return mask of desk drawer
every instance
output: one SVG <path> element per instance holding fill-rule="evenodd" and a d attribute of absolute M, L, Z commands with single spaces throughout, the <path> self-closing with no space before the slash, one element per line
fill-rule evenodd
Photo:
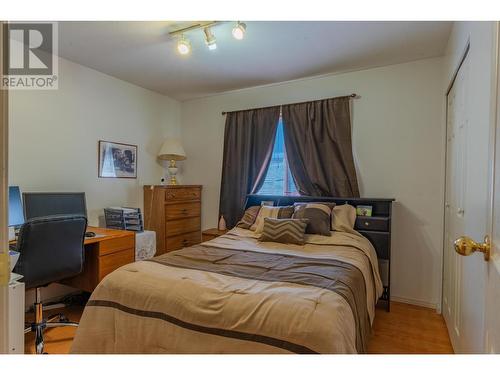
<path fill-rule="evenodd" d="M 198 188 L 179 188 L 175 189 L 166 189 L 166 201 L 175 201 L 196 200 L 201 200 L 201 190 Z"/>
<path fill-rule="evenodd" d="M 185 233 L 193 232 L 201 230 L 201 220 L 199 216 L 195 218 L 191 218 L 174 220 L 166 222 L 166 237 L 169 237 Z"/>
<path fill-rule="evenodd" d="M 114 239 L 105 240 L 99 243 L 99 256 L 103 256 L 109 254 L 110 254 L 131 248 L 135 248 L 135 233 L 134 235 L 116 238 Z"/>
<path fill-rule="evenodd" d="M 167 252 L 176 250 L 191 246 L 197 244 L 201 242 L 201 233 L 198 231 L 194 232 L 167 238 L 166 243 Z"/>
<path fill-rule="evenodd" d="M 369 217 L 357 216 L 355 224 L 355 230 L 367 230 L 387 232 L 389 231 L 389 223 L 390 221 L 388 217 Z"/>
<path fill-rule="evenodd" d="M 175 204 L 165 206 L 166 214 L 166 219 L 169 220 L 179 219 L 189 217 L 199 217 L 201 213 L 201 204 L 198 202 L 191 203 Z"/>
<path fill-rule="evenodd" d="M 104 277 L 118 268 L 124 265 L 131 263 L 135 261 L 135 251 L 134 247 L 129 249 L 125 250 L 111 254 L 99 257 L 98 274 L 98 281 L 100 282 Z"/>

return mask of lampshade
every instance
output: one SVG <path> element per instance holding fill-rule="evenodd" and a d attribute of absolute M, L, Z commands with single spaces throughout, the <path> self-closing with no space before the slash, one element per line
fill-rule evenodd
<path fill-rule="evenodd" d="M 158 158 L 164 160 L 186 160 L 186 155 L 182 145 L 179 139 L 175 138 L 167 138 L 164 142 L 158 155 Z"/>

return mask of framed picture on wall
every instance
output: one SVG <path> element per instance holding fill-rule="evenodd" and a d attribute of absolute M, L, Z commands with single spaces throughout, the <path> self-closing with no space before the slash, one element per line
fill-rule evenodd
<path fill-rule="evenodd" d="M 137 178 L 137 146 L 133 145 L 100 140 L 98 144 L 98 176 L 102 178 Z"/>

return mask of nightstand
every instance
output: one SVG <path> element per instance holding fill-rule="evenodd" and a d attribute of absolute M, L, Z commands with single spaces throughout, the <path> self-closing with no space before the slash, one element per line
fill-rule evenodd
<path fill-rule="evenodd" d="M 211 229 L 204 230 L 202 233 L 202 242 L 208 241 L 216 238 L 227 233 L 229 231 L 227 230 L 220 230 L 216 228 L 209 228 Z"/>
<path fill-rule="evenodd" d="M 379 268 L 380 275 L 384 286 L 383 293 L 381 299 L 386 305 L 387 312 L 390 310 L 390 272 L 391 250 L 391 206 L 389 203 L 388 211 L 385 215 L 373 216 L 357 216 L 354 229 L 356 230 L 364 236 L 372 243 L 376 250 L 378 258 Z"/>

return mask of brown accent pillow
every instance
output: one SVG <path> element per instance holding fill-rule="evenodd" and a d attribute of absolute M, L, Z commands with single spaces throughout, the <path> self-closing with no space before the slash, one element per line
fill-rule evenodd
<path fill-rule="evenodd" d="M 291 218 L 294 212 L 294 206 L 262 206 L 254 223 L 249 230 L 253 230 L 257 233 L 261 233 L 263 229 L 264 223 L 264 218 L 268 217 L 272 218 L 279 219 Z"/>
<path fill-rule="evenodd" d="M 250 228 L 254 223 L 257 217 L 261 207 L 259 206 L 252 206 L 248 208 L 247 208 L 243 216 L 240 221 L 236 224 L 236 228 L 237 227 L 245 229 L 250 229 Z"/>
<path fill-rule="evenodd" d="M 297 219 L 308 219 L 309 221 L 306 229 L 306 233 L 311 234 L 317 234 L 325 236 L 330 236 L 332 203 L 328 202 L 328 204 L 311 202 L 305 203 L 295 203 L 295 211 L 292 218 Z"/>
<path fill-rule="evenodd" d="M 294 203 L 294 207 L 307 204 L 319 204 L 328 206 L 329 208 L 333 210 L 333 209 L 336 205 L 336 203 L 334 202 L 323 202 L 317 201 L 319 202 L 309 201 L 311 202 L 307 201 L 309 202 L 296 202 Z"/>
<path fill-rule="evenodd" d="M 262 234 L 259 240 L 263 242 L 273 242 L 303 245 L 305 242 L 305 232 L 308 221 L 307 219 L 277 219 L 266 217 L 264 220 L 264 224 Z"/>

